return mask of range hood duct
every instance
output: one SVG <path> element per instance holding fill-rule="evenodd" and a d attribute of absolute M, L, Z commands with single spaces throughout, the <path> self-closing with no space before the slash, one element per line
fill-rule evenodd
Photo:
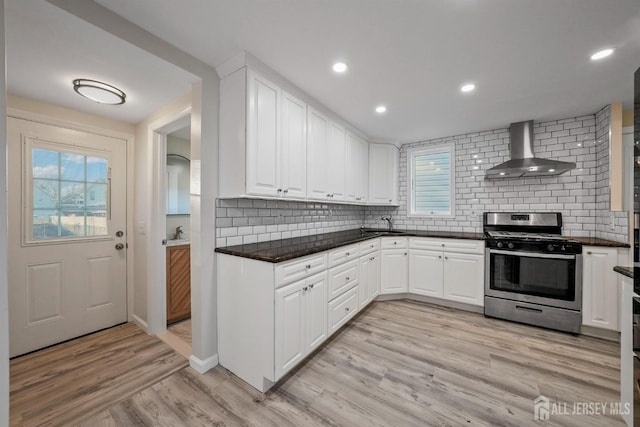
<path fill-rule="evenodd" d="M 550 176 L 559 175 L 575 168 L 576 163 L 538 158 L 534 157 L 532 148 L 533 144 L 533 120 L 515 123 L 510 124 L 510 149 L 511 159 L 508 161 L 488 169 L 485 175 L 485 179 L 503 179 L 538 176 Z"/>

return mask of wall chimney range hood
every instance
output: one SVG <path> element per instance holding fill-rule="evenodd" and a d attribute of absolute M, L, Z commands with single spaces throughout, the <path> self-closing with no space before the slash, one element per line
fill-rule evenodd
<path fill-rule="evenodd" d="M 485 175 L 485 179 L 503 179 L 538 176 L 550 176 L 559 175 L 577 167 L 575 163 L 539 158 L 534 157 L 532 148 L 533 144 L 533 120 L 515 123 L 510 124 L 510 149 L 511 159 L 487 170 Z"/>

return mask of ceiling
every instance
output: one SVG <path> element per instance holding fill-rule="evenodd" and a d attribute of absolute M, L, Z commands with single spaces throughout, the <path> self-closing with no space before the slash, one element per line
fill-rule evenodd
<path fill-rule="evenodd" d="M 372 138 L 405 142 L 505 127 L 511 122 L 531 119 L 542 121 L 593 113 L 608 103 L 621 101 L 630 109 L 633 96 L 633 73 L 640 64 L 640 8 L 637 0 L 568 0 L 548 2 L 537 0 L 334 0 L 312 1 L 286 0 L 96 0 L 100 4 L 214 67 L 245 49 Z M 8 82 L 10 92 L 135 123 L 163 104 L 185 93 L 194 77 L 42 1 L 7 0 Z M 129 96 L 124 108 L 93 104 L 70 92 L 70 81 L 80 75 L 120 86 Z M 590 54 L 609 45 L 617 48 L 613 56 L 599 62 L 590 62 Z M 335 75 L 330 66 L 339 59 L 347 62 L 350 68 L 344 75 Z M 458 90 L 466 82 L 475 82 L 477 90 L 465 95 Z M 377 104 L 387 105 L 387 113 L 380 115 L 373 111 Z"/>
<path fill-rule="evenodd" d="M 9 93 L 134 124 L 148 117 L 160 108 L 191 91 L 191 84 L 199 79 L 194 76 L 44 1 L 6 0 L 5 7 L 7 58 L 7 87 Z M 78 78 L 88 78 L 111 84 L 123 90 L 127 94 L 126 104 L 118 106 L 99 104 L 77 95 L 73 90 L 72 80 Z"/>

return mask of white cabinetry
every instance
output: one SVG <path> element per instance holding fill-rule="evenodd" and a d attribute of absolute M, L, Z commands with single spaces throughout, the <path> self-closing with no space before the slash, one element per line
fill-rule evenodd
<path fill-rule="evenodd" d="M 309 106 L 308 111 L 308 122 L 307 171 L 308 198 L 312 199 L 327 200 L 330 196 L 329 184 L 327 171 L 328 157 L 327 143 L 329 130 L 329 122 L 328 118 Z"/>
<path fill-rule="evenodd" d="M 582 311 L 583 325 L 612 330 L 619 330 L 618 319 L 619 313 L 618 274 L 613 271 L 618 259 L 618 250 L 614 248 L 583 246 L 583 284 L 582 288 L 583 300 Z"/>
<path fill-rule="evenodd" d="M 440 239 L 413 237 L 409 239 L 409 292 L 421 295 L 481 306 L 483 305 L 484 293 L 484 242 L 472 240 Z"/>
<path fill-rule="evenodd" d="M 369 152 L 369 144 L 351 132 L 347 131 L 346 140 L 346 171 L 345 194 L 345 200 L 356 203 L 365 203 L 368 198 L 368 190 Z"/>
<path fill-rule="evenodd" d="M 369 189 L 368 200 L 369 204 L 382 205 L 397 205 L 398 181 L 398 172 L 399 154 L 398 150 L 395 146 L 386 144 L 369 144 Z"/>
<path fill-rule="evenodd" d="M 380 284 L 380 256 L 377 251 L 360 257 L 359 288 L 359 301 L 361 309 L 370 303 L 379 294 Z"/>
<path fill-rule="evenodd" d="M 302 199 L 306 198 L 306 188 L 307 174 L 306 170 L 307 162 L 307 135 L 306 104 L 295 97 L 282 90 L 282 140 L 280 157 L 281 161 L 280 174 L 281 179 L 279 188 L 282 188 L 282 196 L 286 197 Z"/>
<path fill-rule="evenodd" d="M 306 198 L 306 168 L 307 164 L 306 149 L 306 104 L 298 99 L 280 89 L 280 87 L 252 71 L 242 68 L 221 81 L 220 134 L 220 197 L 256 196 L 297 198 L 302 199 Z"/>
<path fill-rule="evenodd" d="M 408 292 L 408 259 L 407 238 L 403 237 L 393 238 L 384 236 L 381 240 L 381 245 L 382 249 L 381 254 L 380 295 Z"/>
<path fill-rule="evenodd" d="M 321 273 L 316 275 L 276 290 L 275 297 L 275 375 L 278 379 L 287 372 L 312 351 L 327 337 L 327 288 L 326 273 Z"/>
<path fill-rule="evenodd" d="M 345 185 L 346 173 L 345 169 L 346 161 L 346 135 L 345 128 L 335 123 L 330 122 L 329 127 L 329 138 L 326 174 L 328 174 L 327 178 L 331 195 L 331 200 L 340 201 L 345 199 Z"/>

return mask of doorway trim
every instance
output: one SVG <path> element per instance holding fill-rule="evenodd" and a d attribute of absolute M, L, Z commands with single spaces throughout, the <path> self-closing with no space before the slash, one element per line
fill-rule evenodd
<path fill-rule="evenodd" d="M 182 106 L 150 123 L 147 130 L 147 137 L 151 144 L 151 166 L 151 208 L 153 213 L 150 218 L 149 230 L 150 230 L 147 248 L 147 334 L 155 335 L 167 329 L 166 306 L 166 256 L 166 245 L 162 244 L 166 237 L 166 197 L 165 190 L 166 168 L 166 135 L 184 126 L 192 120 L 191 114 L 192 108 L 190 101 L 187 106 Z"/>
<path fill-rule="evenodd" d="M 75 130 L 118 139 L 125 141 L 126 147 L 126 189 L 127 193 L 126 198 L 126 229 L 127 243 L 130 247 L 135 244 L 134 221 L 133 202 L 134 204 L 134 163 L 133 159 L 134 151 L 134 135 L 127 133 L 100 127 L 72 120 L 59 118 L 45 114 L 37 113 L 12 107 L 7 107 L 7 117 L 31 121 L 37 123 Z M 128 248 L 126 258 L 127 320 L 130 321 L 134 320 L 133 308 L 134 288 L 133 284 L 134 272 L 134 251 Z"/>

